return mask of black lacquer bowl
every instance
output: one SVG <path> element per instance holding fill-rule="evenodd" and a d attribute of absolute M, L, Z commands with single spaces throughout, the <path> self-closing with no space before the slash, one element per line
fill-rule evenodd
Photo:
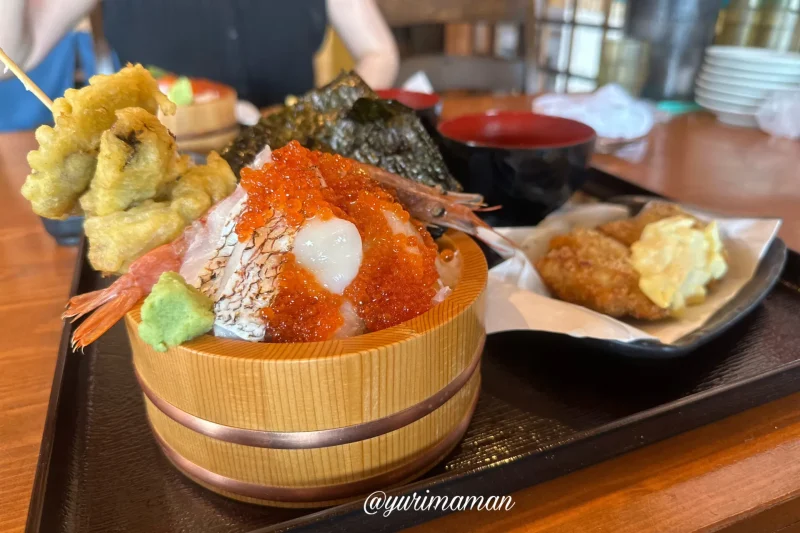
<path fill-rule="evenodd" d="M 587 168 L 594 149 L 596 134 L 592 128 L 577 121 L 527 112 L 491 111 L 487 113 L 467 115 L 441 122 L 438 127 L 444 158 L 453 175 L 462 183 L 466 191 L 482 194 L 489 205 L 501 205 L 502 209 L 483 215 L 493 225 L 533 225 L 566 202 L 572 194 L 582 186 L 587 177 Z"/>

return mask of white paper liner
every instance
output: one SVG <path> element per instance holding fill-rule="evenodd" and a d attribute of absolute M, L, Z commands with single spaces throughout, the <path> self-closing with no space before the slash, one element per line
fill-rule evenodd
<path fill-rule="evenodd" d="M 551 298 L 541 279 L 531 263 L 546 253 L 550 238 L 578 227 L 592 227 L 629 216 L 627 208 L 614 204 L 597 204 L 566 206 L 552 214 L 535 227 L 497 228 L 497 231 L 519 245 L 524 250 L 490 270 L 487 288 L 487 306 L 486 323 L 487 333 L 517 330 L 551 331 L 577 337 L 586 337 L 627 342 L 640 339 L 656 339 L 665 344 L 669 344 L 699 328 L 740 291 L 753 276 L 759 263 L 781 226 L 780 219 L 748 219 L 711 216 L 705 211 L 683 208 L 703 221 L 717 220 L 728 255 L 729 272 L 709 293 L 706 301 L 699 305 L 689 307 L 683 317 L 650 322 L 631 320 L 621 321 L 576 305 Z"/>

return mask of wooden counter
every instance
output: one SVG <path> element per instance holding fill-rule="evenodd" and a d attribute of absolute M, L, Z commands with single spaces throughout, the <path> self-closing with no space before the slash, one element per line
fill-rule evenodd
<path fill-rule="evenodd" d="M 704 531 L 760 532 L 800 530 L 800 393 L 515 494 L 516 507 L 509 513 L 460 513 L 419 526 L 416 531 L 474 531 L 603 532 L 626 533 Z M 75 249 L 57 247 L 18 191 L 27 173 L 26 152 L 36 145 L 31 133 L 0 134 L 0 180 L 4 193 L 0 198 L 0 319 L 3 350 L 0 354 L 0 531 L 23 531 L 61 327 L 58 317 L 65 303 L 75 259 Z M 800 142 L 774 140 L 756 131 L 735 129 L 718 124 L 707 114 L 680 117 L 656 128 L 651 136 L 648 154 L 641 163 L 628 163 L 609 156 L 597 156 L 593 163 L 602 169 L 681 200 L 732 213 L 782 216 L 786 222 L 781 234 L 793 248 L 800 248 Z M 497 98 L 448 98 L 444 112 L 446 116 L 496 108 L 529 109 L 528 97 Z"/>

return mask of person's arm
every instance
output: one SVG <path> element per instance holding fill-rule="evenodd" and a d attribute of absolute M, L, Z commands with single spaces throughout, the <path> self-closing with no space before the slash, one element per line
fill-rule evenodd
<path fill-rule="evenodd" d="M 93 8 L 98 0 L 0 0 L 0 47 L 24 70 L 29 71 L 40 63 L 57 43 Z M 0 80 L 14 75 L 10 73 L 6 73 L 0 68 Z"/>
<path fill-rule="evenodd" d="M 329 21 L 356 62 L 355 70 L 372 88 L 377 89 L 392 87 L 398 71 L 399 57 L 396 43 L 388 26 L 374 0 L 326 0 Z"/>

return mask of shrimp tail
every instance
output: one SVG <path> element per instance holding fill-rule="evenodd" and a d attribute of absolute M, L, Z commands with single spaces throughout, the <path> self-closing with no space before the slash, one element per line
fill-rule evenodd
<path fill-rule="evenodd" d="M 115 293 L 109 302 L 108 299 L 77 328 L 73 334 L 71 343 L 73 349 L 82 349 L 93 342 L 109 329 L 127 313 L 144 295 L 144 290 L 137 286 L 131 286 Z"/>
<path fill-rule="evenodd" d="M 133 308 L 139 300 L 149 294 L 160 275 L 167 271 L 180 269 L 183 256 L 188 245 L 184 234 L 173 242 L 155 248 L 132 263 L 128 272 L 119 278 L 110 286 L 104 289 L 75 296 L 70 299 L 61 318 L 71 318 L 73 322 L 82 316 L 92 313 L 73 333 L 72 344 L 73 348 L 83 348 L 95 340 L 124 316 L 126 312 Z"/>
<path fill-rule="evenodd" d="M 84 315 L 93 311 L 116 297 L 122 292 L 132 287 L 129 276 L 123 276 L 107 288 L 75 296 L 68 301 L 66 308 L 62 315 L 62 319 L 71 318 L 73 322 Z"/>

